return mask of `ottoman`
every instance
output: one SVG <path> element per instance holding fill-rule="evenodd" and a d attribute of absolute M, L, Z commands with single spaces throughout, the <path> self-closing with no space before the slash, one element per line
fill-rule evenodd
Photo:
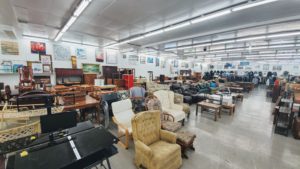
<path fill-rule="evenodd" d="M 189 157 L 185 154 L 185 153 L 187 149 L 191 149 L 191 150 L 195 151 L 195 149 L 193 145 L 194 140 L 196 137 L 196 135 L 190 132 L 186 131 L 178 131 L 177 133 L 176 131 L 177 139 L 176 143 L 180 145 L 181 147 L 182 157 L 187 158 Z"/>

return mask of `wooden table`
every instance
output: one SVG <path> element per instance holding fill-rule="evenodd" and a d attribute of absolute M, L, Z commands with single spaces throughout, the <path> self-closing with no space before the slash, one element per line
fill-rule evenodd
<path fill-rule="evenodd" d="M 224 104 L 223 106 L 222 104 L 222 108 L 227 109 L 229 109 L 229 115 L 233 115 L 235 111 L 235 104 Z"/>
<path fill-rule="evenodd" d="M 97 122 L 101 123 L 100 122 L 100 101 L 97 100 L 88 95 L 86 95 L 84 100 L 80 101 L 76 101 L 76 103 L 72 105 L 65 105 L 64 107 L 64 111 L 68 111 L 72 110 L 90 108 L 94 108 L 92 107 L 96 108 L 96 118 Z M 61 98 L 59 101 L 60 104 L 63 104 L 63 100 Z"/>
<path fill-rule="evenodd" d="M 217 115 L 218 113 L 220 119 L 221 117 L 220 113 L 221 105 L 216 104 L 207 102 L 205 101 L 200 101 L 202 102 L 198 102 L 196 106 L 196 115 L 198 115 L 198 108 L 200 105 L 201 109 L 201 114 L 203 110 L 203 109 L 207 108 L 208 109 L 213 109 L 214 111 L 213 110 L 214 114 L 214 120 L 217 121 Z"/>
<path fill-rule="evenodd" d="M 243 91 L 244 89 L 240 87 L 229 87 L 232 92 L 243 93 Z"/>
<path fill-rule="evenodd" d="M 97 90 L 97 89 L 100 90 L 98 89 L 103 90 L 110 90 L 108 89 L 113 90 L 118 86 L 114 85 L 104 85 L 102 86 L 94 86 L 94 89 Z"/>

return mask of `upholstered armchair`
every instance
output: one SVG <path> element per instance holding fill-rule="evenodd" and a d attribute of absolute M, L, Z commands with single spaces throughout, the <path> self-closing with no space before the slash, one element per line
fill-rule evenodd
<path fill-rule="evenodd" d="M 161 90 L 153 93 L 159 100 L 161 102 L 162 106 L 162 111 L 172 115 L 174 117 L 174 121 L 177 122 L 181 121 L 182 123 L 183 125 L 185 120 L 186 114 L 183 110 L 183 106 L 178 104 L 175 104 L 174 99 L 174 92 L 165 90 Z"/>
<path fill-rule="evenodd" d="M 160 111 L 161 113 L 161 128 L 168 131 L 174 132 L 178 130 L 182 127 L 180 122 L 174 122 L 174 117 L 168 113 L 162 112 L 162 108 L 161 103 L 157 98 L 157 97 L 153 95 L 148 95 L 145 100 L 146 110 L 155 111 Z"/>
<path fill-rule="evenodd" d="M 160 111 L 145 111 L 147 112 L 142 112 L 136 115 L 132 120 L 132 131 L 134 140 L 135 148 L 135 164 L 138 168 L 143 167 L 149 169 L 178 169 L 182 165 L 181 152 L 180 146 L 176 144 L 176 135 L 171 132 L 160 129 Z"/>
<path fill-rule="evenodd" d="M 180 94 L 176 93 L 174 93 L 174 103 L 177 104 L 181 105 L 183 106 L 183 110 L 187 115 L 188 119 L 190 115 L 190 108 L 189 104 L 184 103 L 184 96 Z"/>
<path fill-rule="evenodd" d="M 130 99 L 125 99 L 127 100 L 123 100 L 111 103 L 112 107 L 113 116 L 112 118 L 113 122 L 118 126 L 118 137 L 120 140 L 119 144 L 125 148 L 128 149 L 129 144 L 129 140 L 131 136 L 132 132 L 131 122 L 131 118 L 135 115 L 132 109 L 132 104 Z M 123 143 L 120 138 L 122 137 L 125 136 L 125 140 Z"/>

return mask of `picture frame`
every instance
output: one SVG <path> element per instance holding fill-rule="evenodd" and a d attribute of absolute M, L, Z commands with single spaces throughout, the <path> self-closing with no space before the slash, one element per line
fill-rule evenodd
<path fill-rule="evenodd" d="M 25 65 L 21 64 L 13 64 L 13 73 L 18 73 L 19 68 L 21 68 Z"/>
<path fill-rule="evenodd" d="M 146 57 L 142 56 L 140 58 L 140 64 L 146 64 Z"/>
<path fill-rule="evenodd" d="M 152 57 L 147 57 L 147 63 L 154 63 L 154 58 Z"/>
<path fill-rule="evenodd" d="M 46 44 L 43 42 L 38 42 L 32 41 L 30 42 L 31 52 L 33 54 L 40 54 L 45 55 L 46 53 Z"/>
<path fill-rule="evenodd" d="M 12 61 L 2 61 L 0 65 L 0 73 L 13 73 L 12 65 Z"/>
<path fill-rule="evenodd" d="M 65 46 L 56 44 L 54 44 L 53 47 L 54 59 L 56 60 L 60 60 L 65 61 L 70 60 L 71 56 L 70 51 L 70 47 Z"/>
<path fill-rule="evenodd" d="M 106 63 L 109 64 L 117 64 L 118 63 L 117 60 L 117 56 L 118 54 L 116 50 L 106 50 Z"/>
<path fill-rule="evenodd" d="M 101 74 L 102 72 L 101 70 L 102 68 L 100 64 L 96 64 L 82 63 L 82 69 L 84 74 Z"/>
<path fill-rule="evenodd" d="M 75 50 L 77 58 L 77 59 L 82 60 L 87 59 L 86 49 L 82 48 L 76 48 L 76 52 Z"/>
<path fill-rule="evenodd" d="M 19 55 L 19 47 L 18 42 L 12 41 L 1 41 L 1 51 L 3 55 Z"/>
<path fill-rule="evenodd" d="M 41 63 L 32 63 L 31 66 L 33 74 L 39 74 L 43 73 L 43 64 Z"/>
<path fill-rule="evenodd" d="M 97 50 L 96 48 L 95 55 L 96 62 L 104 62 L 104 53 L 103 49 L 99 49 Z"/>
<path fill-rule="evenodd" d="M 43 64 L 43 72 L 46 73 L 51 73 L 51 65 L 47 64 Z"/>

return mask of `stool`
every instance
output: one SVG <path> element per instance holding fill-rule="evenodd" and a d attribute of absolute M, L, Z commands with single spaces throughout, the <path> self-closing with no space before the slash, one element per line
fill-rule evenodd
<path fill-rule="evenodd" d="M 222 108 L 227 109 L 229 109 L 229 115 L 230 115 L 234 114 L 235 110 L 235 104 L 226 104 L 222 105 Z"/>
<path fill-rule="evenodd" d="M 182 157 L 186 158 L 187 160 L 188 156 L 185 153 L 187 149 L 191 149 L 191 150 L 195 151 L 195 149 L 193 145 L 194 140 L 196 137 L 196 135 L 190 132 L 186 131 L 178 131 L 177 133 L 176 131 L 177 137 L 177 141 L 176 141 L 181 147 Z"/>

